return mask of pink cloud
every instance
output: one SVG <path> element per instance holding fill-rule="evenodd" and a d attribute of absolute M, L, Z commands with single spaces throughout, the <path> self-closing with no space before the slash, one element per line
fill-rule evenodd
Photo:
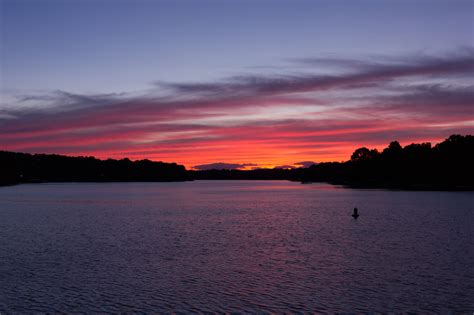
<path fill-rule="evenodd" d="M 211 164 L 219 160 L 234 165 L 258 163 L 264 165 L 293 165 L 294 161 L 322 161 L 347 159 L 353 149 L 359 146 L 381 147 L 391 140 L 410 141 L 439 141 L 452 133 L 472 133 L 474 128 L 474 95 L 472 86 L 454 85 L 449 81 L 452 76 L 472 76 L 474 58 L 471 53 L 451 58 L 429 58 L 425 60 L 413 60 L 399 64 L 394 63 L 365 65 L 340 76 L 298 75 L 233 77 L 221 83 L 191 84 L 167 84 L 168 89 L 177 94 L 159 97 L 131 97 L 120 95 L 81 96 L 65 93 L 38 98 L 38 102 L 53 99 L 55 105 L 45 110 L 12 110 L 0 112 L 15 118 L 0 120 L 0 148 L 5 150 L 83 155 L 94 155 L 102 158 L 113 157 L 149 158 L 183 163 L 188 166 Z M 423 83 L 400 85 L 397 89 L 385 87 L 385 82 L 421 77 L 427 80 L 433 77 L 446 79 L 448 83 Z M 345 103 L 333 96 L 334 91 L 347 96 L 348 90 L 356 96 Z M 372 89 L 373 95 L 359 97 L 358 93 L 367 88 Z M 59 107 L 58 102 L 73 104 L 66 108 Z M 34 101 L 34 97 L 28 95 L 28 102 Z M 326 94 L 331 89 L 333 94 Z"/>

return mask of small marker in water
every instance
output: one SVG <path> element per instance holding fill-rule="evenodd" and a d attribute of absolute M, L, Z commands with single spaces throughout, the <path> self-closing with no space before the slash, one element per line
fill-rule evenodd
<path fill-rule="evenodd" d="M 354 208 L 352 216 L 354 219 L 357 219 L 359 216 L 357 207 L 355 208 Z"/>

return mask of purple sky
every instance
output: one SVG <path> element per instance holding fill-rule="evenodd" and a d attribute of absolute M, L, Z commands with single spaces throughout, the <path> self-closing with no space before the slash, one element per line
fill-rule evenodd
<path fill-rule="evenodd" d="M 361 145 L 380 147 L 395 139 L 405 143 L 416 141 L 439 141 L 453 133 L 472 133 L 474 129 L 474 1 L 297 1 L 109 1 L 51 1 L 1 0 L 0 90 L 0 149 L 20 151 L 155 159 L 182 163 L 189 167 L 217 163 L 246 167 L 269 167 L 294 164 L 300 161 L 346 160 L 353 149 Z"/>

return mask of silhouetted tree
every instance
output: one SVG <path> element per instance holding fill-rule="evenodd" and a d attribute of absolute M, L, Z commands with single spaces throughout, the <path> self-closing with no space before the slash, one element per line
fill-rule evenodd
<path fill-rule="evenodd" d="M 328 174 L 328 166 L 323 164 L 314 166 L 302 174 L 302 181 L 326 181 L 354 186 L 371 187 L 385 187 L 419 189 L 474 189 L 474 137 L 470 135 L 465 136 L 453 135 L 444 141 L 438 144 L 433 149 L 430 143 L 412 144 L 403 147 L 396 141 L 391 142 L 388 147 L 383 150 L 381 154 L 376 151 L 364 147 L 356 149 L 348 162 L 331 165 L 331 174 Z"/>
<path fill-rule="evenodd" d="M 398 141 L 392 141 L 387 148 L 382 151 L 385 153 L 397 153 L 401 152 L 402 148 Z"/>
<path fill-rule="evenodd" d="M 353 154 L 351 155 L 351 159 L 352 161 L 365 160 L 370 158 L 371 157 L 369 148 L 363 147 L 355 150 Z"/>
<path fill-rule="evenodd" d="M 105 160 L 100 160 L 93 157 L 71 157 L 58 155 L 30 154 L 0 151 L 0 184 L 8 184 L 34 182 L 53 182 L 76 181 L 80 182 L 91 181 L 173 181 L 189 180 L 185 167 L 174 163 L 153 162 L 148 160 L 136 161 L 132 161 L 128 159 L 116 160 L 111 159 Z"/>

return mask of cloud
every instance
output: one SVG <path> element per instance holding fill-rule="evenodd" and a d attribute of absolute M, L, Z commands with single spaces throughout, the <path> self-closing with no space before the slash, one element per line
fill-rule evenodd
<path fill-rule="evenodd" d="M 227 163 L 220 162 L 216 163 L 212 163 L 208 164 L 196 165 L 193 168 L 197 170 L 236 170 L 251 166 L 253 167 L 258 166 L 258 164 L 250 163 L 239 164 Z"/>
<path fill-rule="evenodd" d="M 413 76 L 458 75 L 472 75 L 474 71 L 474 50 L 464 49 L 455 55 L 443 57 L 423 56 L 415 56 L 410 59 L 405 56 L 395 59 L 383 59 L 378 62 L 372 62 L 364 60 L 357 60 L 317 58 L 307 59 L 306 62 L 313 63 L 330 63 L 342 66 L 351 65 L 345 74 L 337 75 L 290 74 L 272 76 L 254 75 L 244 75 L 227 78 L 223 82 L 209 83 L 167 83 L 163 85 L 174 90 L 178 93 L 211 93 L 239 95 L 270 95 L 282 93 L 317 91 L 348 87 L 371 83 L 378 84 L 398 78 Z M 352 71 L 355 67 L 359 71 Z"/>
<path fill-rule="evenodd" d="M 255 162 L 267 166 L 291 166 L 294 160 L 304 161 L 293 165 L 306 167 L 314 159 L 319 161 L 347 159 L 355 147 L 364 145 L 375 146 L 394 139 L 402 141 L 430 141 L 443 138 L 452 133 L 474 133 L 474 54 L 472 49 L 464 49 L 457 53 L 441 56 L 416 56 L 380 57 L 371 59 L 314 58 L 298 61 L 309 66 L 305 73 L 288 72 L 275 75 L 253 74 L 229 77 L 216 82 L 174 83 L 158 82 L 160 89 L 148 91 L 142 94 L 129 93 L 83 95 L 56 90 L 50 93 L 17 95 L 17 100 L 0 107 L 0 149 L 17 151 L 93 155 L 104 158 L 115 157 L 147 158 L 177 162 L 196 167 L 221 167 L 232 169 L 250 166 Z M 337 66 L 339 71 L 322 74 L 312 67 L 322 65 L 329 67 Z M 229 163 L 213 163 L 217 158 Z"/>
<path fill-rule="evenodd" d="M 300 167 L 307 168 L 318 163 L 311 161 L 303 161 L 301 162 L 294 163 L 295 166 Z"/>
<path fill-rule="evenodd" d="M 44 114 L 59 112 L 70 111 L 78 109 L 83 109 L 89 107 L 96 107 L 119 101 L 126 94 L 122 93 L 95 94 L 93 95 L 84 95 L 58 90 L 47 93 L 37 94 L 22 94 L 13 96 L 17 102 L 10 104 L 3 102 L 0 105 L 0 111 L 7 111 L 11 113 L 21 113 L 24 115 L 38 113 L 46 113 Z"/>

